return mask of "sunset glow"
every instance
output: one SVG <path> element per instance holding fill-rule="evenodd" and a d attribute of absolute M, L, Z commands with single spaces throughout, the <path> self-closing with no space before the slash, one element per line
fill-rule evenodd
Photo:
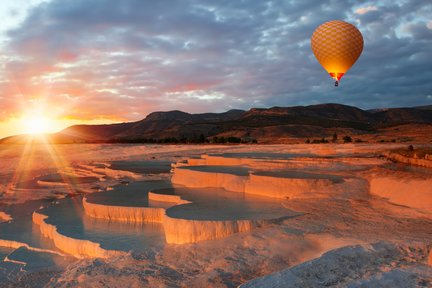
<path fill-rule="evenodd" d="M 34 116 L 24 117 L 22 120 L 22 124 L 24 132 L 28 134 L 39 134 L 46 133 L 55 132 L 56 128 L 57 128 L 53 120 L 40 115 L 36 115 L 38 116 Z"/>
<path fill-rule="evenodd" d="M 222 112 L 231 109 L 249 109 L 255 107 L 290 106 L 334 102 L 355 106 L 364 109 L 398 107 L 411 107 L 431 104 L 432 79 L 430 50 L 432 25 L 430 19 L 431 3 L 417 4 L 411 1 L 394 1 L 386 4 L 368 1 L 342 5 L 336 2 L 294 1 L 254 1 L 223 3 L 216 1 L 205 1 L 201 4 L 190 1 L 173 1 L 169 9 L 157 1 L 90 1 L 68 1 L 69 5 L 53 0 L 4 0 L 0 6 L 3 24 L 0 28 L 0 102 L 0 138 L 15 134 L 48 132 L 64 128 L 62 119 L 74 119 L 71 124 L 86 123 L 137 121 L 154 111 L 180 110 L 191 113 Z M 361 58 L 344 78 L 344 88 L 333 90 L 332 81 L 317 64 L 309 45 L 312 33 L 320 24 L 333 19 L 338 19 L 354 24 L 365 37 L 365 46 Z M 35 95 L 50 105 L 45 120 L 33 115 Z M 20 117 L 24 114 L 36 122 L 22 125 Z"/>

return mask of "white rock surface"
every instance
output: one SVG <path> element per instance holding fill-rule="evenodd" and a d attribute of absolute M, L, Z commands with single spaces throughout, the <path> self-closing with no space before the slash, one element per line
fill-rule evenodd
<path fill-rule="evenodd" d="M 377 243 L 370 245 L 362 245 L 345 247 L 330 251 L 318 258 L 270 275 L 253 280 L 239 286 L 239 288 L 253 288 L 264 287 L 268 288 L 299 287 L 421 287 L 429 287 L 432 283 L 432 268 L 422 265 L 417 266 L 412 263 L 423 260 L 426 247 L 400 247 L 387 243 Z"/>

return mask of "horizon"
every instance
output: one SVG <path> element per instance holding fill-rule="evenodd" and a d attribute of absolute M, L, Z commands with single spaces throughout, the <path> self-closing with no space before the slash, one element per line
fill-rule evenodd
<path fill-rule="evenodd" d="M 283 106 L 261 107 L 252 107 L 246 110 L 242 109 L 232 108 L 228 110 L 220 112 L 212 112 L 200 111 L 192 113 L 186 111 L 178 110 L 153 111 L 136 120 L 102 123 L 75 123 L 64 127 L 59 130 L 50 132 L 39 132 L 33 133 L 31 132 L 18 134 L 14 134 L 2 137 L 0 136 L 0 141 L 12 137 L 18 137 L 22 136 L 34 138 L 35 137 L 37 138 L 42 135 L 44 138 L 48 135 L 53 135 L 61 132 L 71 127 L 83 125 L 87 126 L 98 125 L 111 125 L 127 123 L 132 123 L 141 121 L 146 119 L 150 115 L 154 113 L 158 113 L 181 112 L 193 115 L 205 114 L 210 113 L 220 114 L 235 110 L 247 112 L 253 109 L 262 109 L 283 108 L 304 107 L 315 106 L 334 105 L 338 105 L 351 107 L 363 110 L 363 111 L 368 112 L 376 110 L 403 109 L 410 108 L 415 109 L 432 106 L 432 105 L 424 105 L 409 107 L 387 107 L 379 108 L 363 109 L 359 107 L 344 104 L 340 103 L 330 102 L 326 102 L 328 103 L 323 103 L 307 105 Z M 43 139 L 45 143 L 46 140 L 47 139 Z"/>
<path fill-rule="evenodd" d="M 367 110 L 432 105 L 432 76 L 432 58 L 428 56 L 432 48 L 432 22 L 429 17 L 432 4 L 413 1 L 373 2 L 336 4 L 330 1 L 279 2 L 223 3 L 216 1 L 203 1 L 198 4 L 191 1 L 160 2 L 123 0 L 107 6 L 107 1 L 11 0 L 0 3 L 0 13 L 5 23 L 0 29 L 0 43 L 2 68 L 0 126 L 0 138 L 19 134 L 57 132 L 76 124 L 106 124 L 139 121 L 152 112 L 178 110 L 190 113 L 218 113 L 234 109 L 304 106 L 335 102 Z M 364 50 L 356 64 L 350 69 L 337 88 L 315 58 L 310 46 L 310 39 L 314 31 L 321 23 L 338 18 L 356 26 L 364 36 Z"/>

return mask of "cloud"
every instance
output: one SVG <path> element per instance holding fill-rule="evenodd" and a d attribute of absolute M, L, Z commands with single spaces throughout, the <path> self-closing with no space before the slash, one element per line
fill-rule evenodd
<path fill-rule="evenodd" d="M 355 13 L 358 14 L 362 15 L 372 11 L 376 11 L 379 9 L 375 6 L 368 6 L 360 8 L 359 8 L 355 10 Z"/>
<path fill-rule="evenodd" d="M 122 120 L 137 120 L 152 111 L 178 109 L 190 112 L 223 111 L 233 108 L 303 105 L 328 102 L 338 102 L 365 108 L 421 105 L 430 103 L 428 96 L 432 90 L 432 58 L 428 56 L 432 50 L 431 30 L 429 17 L 432 5 L 423 1 L 384 1 L 381 6 L 357 1 L 268 1 L 120 0 L 53 0 L 36 6 L 28 11 L 26 19 L 17 28 L 8 31 L 9 42 L 3 49 L 8 56 L 1 59 L 4 69 L 2 77 L 10 82 L 0 83 L 2 100 L 8 97 L 5 116 L 19 112 L 22 106 L 31 105 L 28 99 L 36 97 L 46 99 L 49 104 L 69 117 L 92 119 L 111 117 Z M 310 38 L 315 28 L 322 23 L 334 19 L 341 19 L 357 25 L 365 39 L 364 51 L 358 62 L 346 75 L 336 90 L 332 81 L 314 58 L 310 48 Z"/>

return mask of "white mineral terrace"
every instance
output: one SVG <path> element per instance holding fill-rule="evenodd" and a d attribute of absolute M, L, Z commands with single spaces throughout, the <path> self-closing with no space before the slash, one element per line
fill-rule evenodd
<path fill-rule="evenodd" d="M 195 189 L 186 193 L 180 189 L 159 189 L 167 183 L 151 186 L 141 196 L 146 198 L 139 207 L 139 201 L 130 206 L 118 202 L 115 196 L 111 204 L 109 200 L 98 203 L 98 194 L 91 195 L 95 200 L 82 199 L 82 204 L 86 215 L 94 218 L 133 223 L 149 222 L 162 223 L 166 242 L 173 244 L 182 244 L 222 238 L 237 233 L 246 232 L 270 223 L 280 217 L 292 215 L 290 210 L 282 212 L 279 206 L 274 214 L 260 218 L 258 209 L 255 215 L 251 213 L 245 218 L 238 211 L 240 203 L 236 197 L 241 195 L 242 201 L 247 201 L 244 195 L 258 195 L 273 198 L 289 199 L 327 196 L 326 191 L 332 191 L 333 195 L 339 191 L 350 188 L 354 180 L 340 175 L 340 171 L 344 169 L 344 163 L 330 158 L 324 158 L 317 161 L 305 154 L 297 155 L 270 153 L 255 154 L 234 154 L 204 155 L 200 158 L 190 158 L 175 165 L 171 180 L 172 184 Z M 369 180 L 371 193 L 387 198 L 394 203 L 406 205 L 431 211 L 432 187 L 431 179 L 423 179 L 406 181 L 383 177 L 374 177 Z M 33 212 L 33 222 L 39 226 L 43 235 L 51 239 L 59 250 L 79 258 L 86 257 L 96 257 L 105 258 L 122 253 L 101 248 L 99 243 L 63 235 L 59 233 L 57 227 L 44 221 L 49 217 L 39 212 Z M 206 201 L 212 203 L 219 200 L 215 197 L 204 200 L 190 194 L 202 195 L 212 193 L 216 195 L 221 192 L 204 192 L 212 187 L 224 188 L 224 197 L 234 196 L 233 213 L 231 219 L 218 219 L 217 215 L 212 216 L 212 209 L 206 206 Z M 102 163 L 95 166 L 87 165 L 79 165 L 80 169 L 91 172 L 80 177 L 86 177 L 104 174 L 111 178 L 127 177 L 134 180 L 143 178 L 134 172 L 109 169 L 110 164 Z M 334 174 L 310 172 L 300 172 L 294 169 L 300 163 L 314 171 L 324 166 L 331 166 Z M 45 186 L 65 186 L 65 183 L 55 182 L 55 178 L 47 178 L 36 182 Z M 416 190 L 411 192 L 417 197 L 407 197 L 406 191 L 415 184 Z M 360 167 L 375 164 L 375 160 L 363 161 L 357 165 Z M 230 206 L 225 203 L 217 208 L 222 210 L 225 217 Z M 133 202 L 137 194 L 121 195 L 128 198 L 125 202 Z M 255 199 L 256 202 L 263 203 L 263 199 Z M 272 203 L 282 207 L 278 201 Z M 112 195 L 120 195 L 113 190 Z M 107 191 L 99 195 L 111 193 Z M 4 216 L 4 220 L 10 219 Z"/>
<path fill-rule="evenodd" d="M 311 192 L 324 191 L 335 188 L 333 187 L 343 182 L 343 178 L 335 175 L 327 174 L 328 175 L 300 172 L 292 170 L 260 171 L 251 172 L 246 168 L 229 165 L 229 167 L 223 166 L 184 166 L 176 167 L 171 181 L 175 184 L 198 188 L 211 187 L 221 187 L 227 190 L 270 197 L 287 199 L 298 197 L 307 197 L 313 193 Z M 231 165 L 232 159 L 228 159 Z M 281 167 L 277 164 L 277 168 Z"/>
<path fill-rule="evenodd" d="M 429 177 L 414 177 L 405 173 L 399 173 L 397 176 L 393 175 L 377 174 L 370 178 L 370 192 L 371 194 L 386 198 L 391 202 L 396 204 L 403 205 L 419 209 L 426 212 L 432 211 L 432 175 Z"/>
<path fill-rule="evenodd" d="M 243 198 L 243 193 L 231 192 L 219 189 L 218 191 L 205 189 L 186 190 L 181 188 L 154 189 L 148 193 L 149 203 L 152 207 L 137 207 L 90 203 L 85 197 L 83 201 L 84 210 L 87 215 L 95 218 L 129 222 L 147 222 L 162 223 L 166 242 L 170 244 L 181 244 L 221 238 L 240 232 L 246 232 L 266 224 L 280 217 L 293 214 L 274 201 L 266 201 L 272 204 L 266 204 L 265 199 L 255 197 Z M 262 210 L 267 208 L 271 208 L 273 212 L 268 213 L 261 218 Z M 229 203 L 219 201 L 223 198 L 231 202 Z M 244 216 L 243 210 L 248 211 L 248 216 Z M 218 211 L 224 211 L 219 215 L 214 212 Z M 230 212 L 230 219 L 225 219 Z M 221 205 L 215 206 L 218 200 Z"/>
<path fill-rule="evenodd" d="M 198 153 L 193 157 L 179 157 L 174 147 L 171 155 L 158 160 L 153 153 L 146 159 L 128 159 L 126 154 L 116 160 L 87 162 L 49 171 L 9 186 L 2 199 L 15 205 L 0 206 L 0 254 L 7 271 L 13 267 L 45 267 L 43 262 L 50 262 L 52 267 L 65 267 L 63 263 L 71 263 L 70 258 L 84 259 L 100 258 L 117 267 L 147 271 L 137 259 L 146 255 L 145 265 L 167 265 L 156 271 L 169 280 L 170 274 L 186 271 L 173 286 L 202 287 L 212 285 L 212 276 L 205 274 L 210 280 L 188 278 L 192 273 L 188 265 L 195 265 L 194 270 L 209 267 L 210 274 L 230 262 L 231 276 L 218 275 L 217 285 L 224 287 L 225 277 L 236 279 L 225 286 L 258 287 L 294 287 L 324 285 L 330 286 L 339 281 L 341 287 L 352 285 L 372 287 L 381 280 L 391 286 L 400 283 L 407 287 L 414 287 L 407 276 L 413 273 L 422 279 L 426 279 L 431 275 L 432 255 L 430 232 L 432 213 L 432 171 L 423 163 L 417 163 L 420 167 L 395 164 L 382 158 L 366 145 L 320 145 L 313 149 L 306 145 L 298 145 L 291 151 L 283 146 L 256 148 L 247 146 L 225 152 L 214 148 L 216 153 Z M 79 287 L 93 274 L 88 270 L 77 282 Z M 81 275 L 81 268 L 72 268 L 70 275 Z M 147 284 L 157 286 L 170 286 L 155 280 Z M 0 264 L 0 282 L 6 274 Z M 135 259 L 127 258 L 137 252 L 144 252 Z M 92 269 L 97 269 L 98 262 L 92 262 Z M 250 258 L 258 262 L 249 265 Z M 325 270 L 338 271 L 331 275 Z M 378 273 L 368 277 L 372 270 Z"/>
<path fill-rule="evenodd" d="M 100 247 L 100 244 L 92 242 L 92 241 L 76 239 L 61 234 L 57 231 L 57 227 L 51 224 L 48 224 L 45 220 L 49 217 L 45 215 L 38 212 L 33 212 L 33 222 L 39 226 L 41 231 L 44 236 L 49 238 L 53 240 L 57 248 L 58 248 L 64 252 L 72 255 L 78 258 L 90 257 L 105 258 L 112 256 L 117 256 L 122 253 L 119 251 L 112 251 L 106 250 Z"/>

